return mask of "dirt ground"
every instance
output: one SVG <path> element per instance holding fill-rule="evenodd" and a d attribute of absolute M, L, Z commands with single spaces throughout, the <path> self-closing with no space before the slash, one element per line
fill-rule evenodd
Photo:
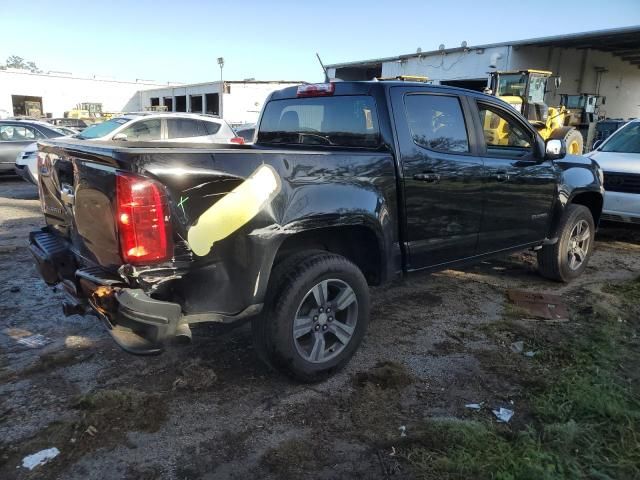
<path fill-rule="evenodd" d="M 526 411 L 519 410 L 529 385 L 510 370 L 501 372 L 501 361 L 525 368 L 530 359 L 510 352 L 510 344 L 487 332 L 514 315 L 505 294 L 508 287 L 562 295 L 574 316 L 591 290 L 599 285 L 631 279 L 640 273 L 640 230 L 606 226 L 599 233 L 595 254 L 585 275 L 568 286 L 545 281 L 535 273 L 535 257 L 525 253 L 483 263 L 463 271 L 451 270 L 431 275 L 416 275 L 396 284 L 372 290 L 373 305 L 371 323 L 366 340 L 347 368 L 326 382 L 310 386 L 293 383 L 260 365 L 253 350 L 247 325 L 225 333 L 202 332 L 190 346 L 177 347 L 158 357 L 134 357 L 119 350 L 94 317 L 64 317 L 60 309 L 62 294 L 46 287 L 37 275 L 26 246 L 28 232 L 43 223 L 35 188 L 18 179 L 0 179 L 0 479 L 109 479 L 318 478 L 412 478 L 412 472 L 394 454 L 394 445 L 424 419 L 435 417 L 465 418 L 472 414 L 464 404 L 481 402 L 515 410 L 514 425 L 526 422 Z M 52 446 L 61 452 L 54 460 L 31 471 L 21 466 L 23 457 Z M 21 345 L 17 340 L 31 334 L 42 334 L 49 343 L 37 349 Z M 558 323 L 529 320 L 548 330 L 558 328 Z"/>

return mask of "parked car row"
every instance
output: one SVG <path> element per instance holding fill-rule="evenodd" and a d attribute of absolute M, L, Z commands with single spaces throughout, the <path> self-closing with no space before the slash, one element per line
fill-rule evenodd
<path fill-rule="evenodd" d="M 160 113 L 141 112 L 123 115 L 98 124 L 88 126 L 80 119 L 52 119 L 56 125 L 38 120 L 17 119 L 0 121 L 0 172 L 14 171 L 26 181 L 36 184 L 38 179 L 37 164 L 37 140 L 67 136 L 86 141 L 207 143 L 225 144 L 230 143 L 240 144 L 245 143 L 245 138 L 237 134 L 224 120 L 212 116 L 186 113 Z M 75 127 L 83 127 L 81 132 Z M 252 138 L 253 133 L 245 137 Z"/>

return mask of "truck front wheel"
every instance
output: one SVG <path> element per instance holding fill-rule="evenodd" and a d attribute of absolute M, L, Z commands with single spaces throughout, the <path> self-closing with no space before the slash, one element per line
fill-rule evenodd
<path fill-rule="evenodd" d="M 586 268 L 593 251 L 595 232 L 595 224 L 590 210 L 583 205 L 569 204 L 566 209 L 560 221 L 557 232 L 558 240 L 555 244 L 545 246 L 537 253 L 538 267 L 541 275 L 552 280 L 567 282 L 579 276 Z"/>
<path fill-rule="evenodd" d="M 270 289 L 263 313 L 252 322 L 254 342 L 258 353 L 268 364 L 298 380 L 309 382 L 319 381 L 337 371 L 347 363 L 358 347 L 367 329 L 370 303 L 367 282 L 358 267 L 341 255 L 314 252 L 314 254 L 295 261 L 285 261 L 274 267 Z"/>

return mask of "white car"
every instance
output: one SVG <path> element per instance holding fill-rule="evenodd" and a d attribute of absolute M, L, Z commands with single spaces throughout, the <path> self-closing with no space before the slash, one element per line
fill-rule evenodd
<path fill-rule="evenodd" d="M 92 125 L 75 136 L 75 139 L 128 142 L 178 142 L 201 143 L 244 143 L 243 139 L 237 137 L 231 127 L 222 119 L 199 114 L 179 113 L 145 113 L 124 114 L 101 123 Z"/>
<path fill-rule="evenodd" d="M 18 154 L 15 160 L 15 172 L 26 181 L 30 183 L 37 184 L 38 175 L 37 162 L 37 143 L 33 142 Z M 49 129 L 60 132 L 60 136 L 68 136 L 77 134 L 79 131 L 67 127 L 53 126 L 49 124 L 42 124 L 47 126 Z M 30 125 L 39 124 L 42 122 L 30 122 Z"/>
<path fill-rule="evenodd" d="M 619 222 L 628 222 L 640 224 L 640 118 L 629 122 L 617 130 L 594 150 L 587 155 L 597 162 L 604 171 L 604 179 L 605 195 L 602 219 Z"/>

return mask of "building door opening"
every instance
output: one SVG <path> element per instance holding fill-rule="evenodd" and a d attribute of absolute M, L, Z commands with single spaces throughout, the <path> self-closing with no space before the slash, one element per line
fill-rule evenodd
<path fill-rule="evenodd" d="M 191 112 L 200 113 L 204 113 L 203 110 L 203 99 L 202 95 L 190 95 L 190 110 Z"/>
<path fill-rule="evenodd" d="M 43 110 L 42 97 L 27 96 L 21 95 L 12 95 L 13 116 L 25 116 L 37 118 L 43 117 Z"/>
<path fill-rule="evenodd" d="M 467 80 L 458 80 L 440 81 L 440 85 L 452 86 L 482 92 L 487 85 L 488 82 L 487 79 L 469 79 Z"/>
<path fill-rule="evenodd" d="M 205 113 L 213 115 L 219 115 L 219 94 L 215 93 L 216 94 L 205 94 L 206 102 L 206 111 Z"/>
<path fill-rule="evenodd" d="M 170 112 L 173 111 L 173 101 L 172 97 L 164 97 L 163 102 L 164 106 L 166 106 L 168 111 Z"/>
<path fill-rule="evenodd" d="M 178 112 L 186 112 L 186 95 L 182 95 L 180 96 L 176 96 L 175 99 L 175 111 Z"/>
<path fill-rule="evenodd" d="M 150 98 L 150 103 L 151 107 L 156 107 L 160 105 L 159 102 L 159 98 L 157 97 L 152 97 L 154 98 Z"/>

